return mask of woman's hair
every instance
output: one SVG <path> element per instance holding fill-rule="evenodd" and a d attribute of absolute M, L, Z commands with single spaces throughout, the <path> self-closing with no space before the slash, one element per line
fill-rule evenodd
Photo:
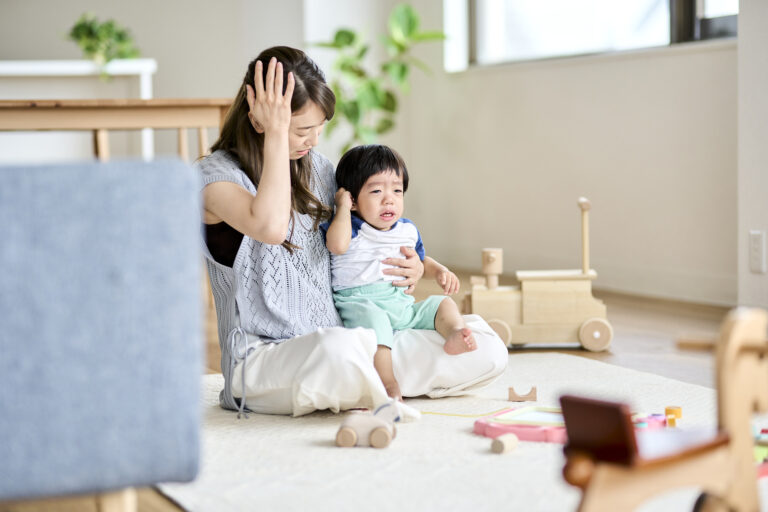
<path fill-rule="evenodd" d="M 403 192 L 407 191 L 409 178 L 407 168 L 401 156 L 394 150 L 387 146 L 374 144 L 354 147 L 344 154 L 339 161 L 336 172 L 336 181 L 338 186 L 346 189 L 356 201 L 364 184 L 370 177 L 383 172 L 394 172 L 403 180 Z"/>
<path fill-rule="evenodd" d="M 264 162 L 264 134 L 256 132 L 249 119 L 249 106 L 247 101 L 246 84 L 253 86 L 256 62 L 261 61 L 264 75 L 260 78 L 266 86 L 266 74 L 270 60 L 274 56 L 283 66 L 283 94 L 287 85 L 287 74 L 293 72 L 295 84 L 291 102 L 291 110 L 294 114 L 312 100 L 325 114 L 326 121 L 334 116 L 336 98 L 327 84 L 323 73 L 311 59 L 301 50 L 283 46 L 266 49 L 249 64 L 244 79 L 230 108 L 225 117 L 219 138 L 211 148 L 212 152 L 219 150 L 226 150 L 238 159 L 241 168 L 258 188 Z M 323 221 L 330 218 L 332 211 L 331 207 L 325 205 L 311 192 L 311 157 L 309 153 L 299 159 L 290 161 L 290 173 L 292 196 L 292 213 L 309 214 L 314 220 L 314 230 Z M 298 247 L 290 243 L 292 231 L 282 245 L 291 252 Z"/>

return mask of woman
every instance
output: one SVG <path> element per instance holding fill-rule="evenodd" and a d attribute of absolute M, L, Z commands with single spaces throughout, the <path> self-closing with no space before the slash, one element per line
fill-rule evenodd
<path fill-rule="evenodd" d="M 372 364 L 377 340 L 372 330 L 343 328 L 333 303 L 328 252 L 318 226 L 330 218 L 336 190 L 332 163 L 313 150 L 326 121 L 332 119 L 336 100 L 316 65 L 302 51 L 280 46 L 263 51 L 250 65 L 210 155 L 195 163 L 202 175 L 207 264 L 216 305 L 225 385 L 220 395 L 221 407 L 265 413 L 302 415 L 318 409 L 340 410 L 358 407 L 375 407 L 390 400 Z M 442 337 L 431 331 L 401 331 L 394 339 L 392 354 L 394 371 L 403 396 L 445 396 L 459 394 L 493 381 L 506 367 L 507 351 L 500 340 L 480 317 L 468 317 L 468 325 L 473 331 L 479 349 L 458 357 L 444 354 Z M 411 292 L 424 270 L 415 250 L 403 248 L 403 257 L 384 261 L 394 267 L 386 272 L 406 278 L 396 283 Z"/>

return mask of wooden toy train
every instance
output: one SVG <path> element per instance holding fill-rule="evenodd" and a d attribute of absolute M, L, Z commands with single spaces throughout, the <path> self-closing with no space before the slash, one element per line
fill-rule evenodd
<path fill-rule="evenodd" d="M 589 267 L 589 223 L 588 216 L 591 205 L 587 198 L 578 199 L 582 223 L 582 268 L 574 270 L 517 271 L 516 276 L 520 286 L 499 286 L 498 279 L 502 271 L 502 249 L 482 249 L 482 276 L 472 276 L 471 291 L 465 295 L 462 309 L 465 314 L 473 313 L 482 316 L 508 346 L 519 346 L 531 343 L 544 343 L 553 344 L 576 342 L 591 351 L 601 351 L 609 348 L 613 335 L 613 330 L 606 318 L 606 305 L 592 296 L 592 282 L 597 276 L 597 272 Z"/>

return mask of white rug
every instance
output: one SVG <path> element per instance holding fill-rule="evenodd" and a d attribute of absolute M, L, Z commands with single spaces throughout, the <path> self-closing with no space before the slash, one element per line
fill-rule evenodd
<path fill-rule="evenodd" d="M 534 384 L 538 389 L 538 406 L 559 406 L 558 396 L 567 393 L 628 402 L 635 411 L 651 413 L 663 412 L 666 405 L 682 405 L 684 426 L 712 426 L 716 421 L 715 392 L 711 389 L 574 356 L 552 353 L 510 354 L 510 363 L 504 375 L 490 386 L 471 396 L 439 399 L 410 399 L 406 402 L 425 413 L 419 422 L 399 424 L 397 436 L 389 447 L 380 450 L 369 448 L 337 448 L 333 442 L 342 416 L 320 411 L 300 418 L 251 414 L 248 419 L 237 420 L 235 413 L 218 408 L 218 394 L 224 379 L 219 375 L 205 376 L 202 470 L 196 481 L 190 484 L 163 484 L 159 490 L 190 511 L 369 511 L 485 511 L 514 510 L 537 511 L 575 511 L 580 493 L 565 483 L 560 475 L 564 460 L 561 445 L 521 442 L 517 449 L 501 456 L 490 452 L 490 439 L 472 434 L 475 418 L 456 415 L 478 415 L 517 405 L 506 401 L 508 386 L 524 393 Z M 643 505 L 642 510 L 690 510 L 698 492 L 690 489 L 663 496 Z"/>

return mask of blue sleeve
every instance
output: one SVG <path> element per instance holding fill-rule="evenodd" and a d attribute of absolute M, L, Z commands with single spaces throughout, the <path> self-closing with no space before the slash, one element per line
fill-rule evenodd
<path fill-rule="evenodd" d="M 399 222 L 407 223 L 413 225 L 416 230 L 417 234 L 417 241 L 415 246 L 415 250 L 417 253 L 421 261 L 423 262 L 425 258 L 425 251 L 420 234 L 419 230 L 411 220 L 406 218 L 401 218 Z"/>
<path fill-rule="evenodd" d="M 419 256 L 420 260 L 423 262 L 425 258 L 425 252 L 424 248 L 420 234 L 417 229 L 418 238 L 415 246 L 415 250 Z"/>
<path fill-rule="evenodd" d="M 365 222 L 354 214 L 351 217 L 352 230 L 351 234 L 351 238 L 354 239 L 357 235 L 359 230 Z M 330 220 L 319 225 L 319 228 L 323 237 L 325 242 L 327 238 L 327 232 L 334 217 L 333 215 Z"/>
<path fill-rule="evenodd" d="M 351 237 L 353 239 L 357 237 L 358 233 L 364 222 L 361 218 L 354 214 L 352 214 L 351 217 L 352 228 Z"/>
<path fill-rule="evenodd" d="M 331 220 L 324 222 L 319 225 L 319 229 L 323 237 L 325 243 L 326 239 L 327 232 L 330 226 L 330 224 L 333 219 L 332 217 Z"/>

